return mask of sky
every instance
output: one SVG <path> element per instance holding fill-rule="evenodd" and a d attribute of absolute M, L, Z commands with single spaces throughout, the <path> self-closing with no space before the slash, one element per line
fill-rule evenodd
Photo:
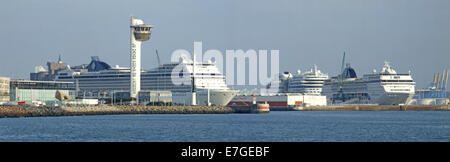
<path fill-rule="evenodd" d="M 47 61 L 56 61 L 60 53 L 63 62 L 72 65 L 90 63 L 90 56 L 98 56 L 104 61 L 112 65 L 129 66 L 129 26 L 130 16 L 134 16 L 149 24 L 154 24 L 151 39 L 142 44 L 142 68 L 147 69 L 156 67 L 158 63 L 154 52 L 157 48 L 163 63 L 169 63 L 172 52 L 178 49 L 193 50 L 193 41 L 203 41 L 203 51 L 214 49 L 224 52 L 228 49 L 256 49 L 279 50 L 280 70 L 295 73 L 297 69 L 308 70 L 316 63 L 320 70 L 334 77 L 339 72 L 343 52 L 346 51 L 346 59 L 356 71 L 359 77 L 370 72 L 374 69 L 380 70 L 386 60 L 400 73 L 406 73 L 410 70 L 418 87 L 425 87 L 433 78 L 433 74 L 449 68 L 450 52 L 450 1 L 446 0 L 274 0 L 137 0 L 118 1 L 101 0 L 2 0 L 0 4 L 0 76 L 29 79 L 29 73 L 34 71 L 34 66 L 45 65 Z"/>

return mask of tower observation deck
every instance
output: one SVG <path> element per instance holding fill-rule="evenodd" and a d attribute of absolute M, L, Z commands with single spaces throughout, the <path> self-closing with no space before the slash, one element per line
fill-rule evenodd
<path fill-rule="evenodd" d="M 130 97 L 135 99 L 137 95 L 140 90 L 141 64 L 141 45 L 142 41 L 145 41 L 150 39 L 151 32 L 150 29 L 154 26 L 152 25 L 146 25 L 142 20 L 131 17 L 130 30 L 131 31 L 130 36 L 131 40 L 130 41 Z"/>

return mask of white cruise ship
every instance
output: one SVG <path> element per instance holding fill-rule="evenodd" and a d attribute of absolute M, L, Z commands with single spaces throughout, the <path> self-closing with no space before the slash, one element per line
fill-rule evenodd
<path fill-rule="evenodd" d="M 75 83 L 78 91 L 78 96 L 82 96 L 88 98 L 110 98 L 111 92 L 129 91 L 130 87 L 130 68 L 126 68 L 117 66 L 111 67 L 106 63 L 99 60 L 98 57 L 93 57 L 91 63 L 73 67 L 67 66 L 61 66 L 54 75 L 53 80 L 62 81 L 70 81 Z M 156 68 L 147 71 L 142 69 L 141 74 L 141 91 L 150 90 L 167 91 L 171 91 L 172 95 L 172 102 L 183 105 L 190 105 L 192 97 L 191 94 L 192 87 L 190 83 L 189 84 L 175 85 L 172 81 L 172 71 L 178 64 L 185 69 L 177 75 L 181 76 L 185 75 L 192 76 L 192 60 L 183 59 L 177 63 L 163 64 Z M 197 101 L 198 105 L 207 105 L 208 97 L 208 88 L 209 90 L 209 100 L 212 105 L 221 106 L 226 105 L 239 91 L 228 88 L 225 82 L 225 76 L 221 74 L 217 67 L 212 62 L 204 62 L 202 63 L 196 62 L 195 86 L 197 93 Z M 44 78 L 52 78 L 48 76 Z M 60 65 L 63 62 L 59 61 Z"/>
<path fill-rule="evenodd" d="M 375 69 L 372 74 L 366 74 L 361 78 L 357 78 L 356 73 L 353 68 L 352 69 L 348 63 L 343 73 L 342 83 L 336 76 L 324 82 L 322 94 L 327 96 L 327 104 L 368 104 L 391 105 L 399 105 L 407 103 L 413 96 L 415 92 L 415 82 L 410 74 L 399 74 L 393 69 L 391 67 L 386 61 L 380 73 L 377 73 Z M 342 85 L 342 89 L 340 94 L 340 85 Z"/>
<path fill-rule="evenodd" d="M 288 87 L 287 91 L 290 93 L 301 93 L 311 95 L 321 95 L 323 85 L 324 81 L 328 79 L 328 75 L 323 73 L 319 70 L 318 70 L 316 65 L 314 65 L 314 66 L 310 71 L 304 72 L 303 73 L 299 70 L 298 70 L 296 75 L 295 75 L 289 80 Z"/>

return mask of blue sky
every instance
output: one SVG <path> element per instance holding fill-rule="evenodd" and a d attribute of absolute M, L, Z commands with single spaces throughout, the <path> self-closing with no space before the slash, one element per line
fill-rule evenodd
<path fill-rule="evenodd" d="M 369 73 L 375 68 L 379 71 L 385 60 L 389 61 L 398 72 L 407 73 L 410 69 L 419 87 L 423 87 L 432 80 L 433 74 L 449 67 L 450 53 L 450 1 L 446 0 L 274 0 L 232 0 L 228 1 L 192 0 L 117 1 L 101 0 L 90 1 L 86 0 L 2 0 L 0 4 L 0 75 L 27 79 L 36 65 L 43 65 L 50 60 L 56 61 L 60 53 L 63 61 L 71 65 L 89 63 L 91 56 L 96 56 L 112 65 L 129 66 L 129 20 L 131 15 L 143 19 L 146 23 L 155 25 L 151 40 L 143 43 L 142 50 L 142 67 L 147 69 L 158 66 L 154 51 L 158 49 L 162 62 L 169 62 L 171 53 L 177 49 L 193 50 L 193 41 L 203 41 L 203 51 L 216 48 L 224 53 L 226 49 L 276 49 L 280 50 L 280 70 L 294 72 L 298 69 L 306 70 L 316 63 L 321 70 L 333 76 L 338 73 L 343 50 L 347 52 L 347 60 L 356 70 L 358 75 Z"/>

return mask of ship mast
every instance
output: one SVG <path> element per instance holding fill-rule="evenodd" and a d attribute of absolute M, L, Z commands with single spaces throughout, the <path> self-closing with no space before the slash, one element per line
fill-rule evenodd
<path fill-rule="evenodd" d="M 345 58 L 345 52 L 344 52 L 342 61 L 341 70 L 341 74 L 338 76 L 339 84 L 338 96 L 334 99 L 333 100 L 334 103 L 335 99 L 340 100 L 343 102 L 345 102 L 345 97 L 343 91 L 343 82 L 344 72 L 345 68 L 344 70 Z"/>
<path fill-rule="evenodd" d="M 196 95 L 195 80 L 195 73 L 196 55 L 194 51 L 193 53 L 193 63 L 192 67 L 193 65 L 192 70 L 193 68 L 192 73 L 193 73 L 192 76 L 192 98 L 191 105 L 197 105 L 196 100 Z"/>

